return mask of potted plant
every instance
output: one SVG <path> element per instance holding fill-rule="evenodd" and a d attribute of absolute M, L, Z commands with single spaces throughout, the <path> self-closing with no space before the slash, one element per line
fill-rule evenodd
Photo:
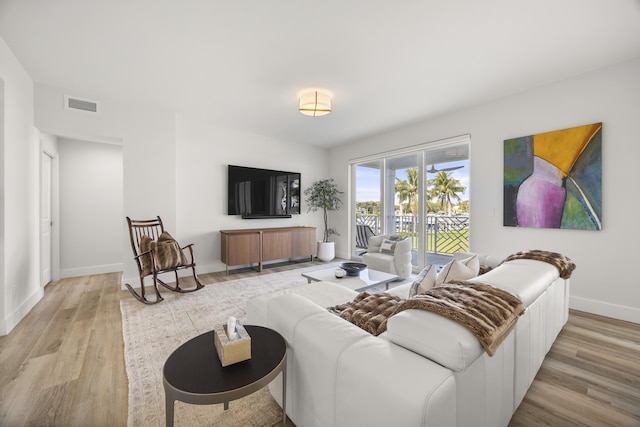
<path fill-rule="evenodd" d="M 323 240 L 318 243 L 317 258 L 322 261 L 327 262 L 332 260 L 335 256 L 335 245 L 333 241 L 329 241 L 329 237 L 334 234 L 338 234 L 336 230 L 328 227 L 328 211 L 338 211 L 342 202 L 338 196 L 344 193 L 339 191 L 333 179 L 331 178 L 316 181 L 308 188 L 304 192 L 308 206 L 307 212 L 322 210 L 324 217 L 324 227 Z"/>

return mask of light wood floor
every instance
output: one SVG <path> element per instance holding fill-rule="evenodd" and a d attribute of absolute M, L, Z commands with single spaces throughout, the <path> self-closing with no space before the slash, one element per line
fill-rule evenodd
<path fill-rule="evenodd" d="M 45 287 L 45 296 L 8 336 L 0 337 L 0 426 L 125 426 L 127 421 L 127 380 L 125 372 L 119 303 L 121 298 L 131 298 L 127 291 L 120 291 L 120 273 L 60 280 Z M 615 320 L 572 310 L 569 320 L 547 357 L 534 383 L 511 421 L 510 426 L 602 426 L 640 426 L 640 325 Z M 200 275 L 204 283 L 212 283 L 256 275 L 254 271 L 225 276 L 223 272 Z M 271 268 L 261 274 L 268 274 L 297 266 Z"/>

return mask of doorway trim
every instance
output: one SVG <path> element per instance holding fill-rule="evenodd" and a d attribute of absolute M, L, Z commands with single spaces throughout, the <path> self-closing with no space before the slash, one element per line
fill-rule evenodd
<path fill-rule="evenodd" d="M 42 160 L 42 154 L 51 158 L 51 168 L 50 172 L 51 188 L 51 238 L 50 242 L 51 266 L 51 281 L 59 280 L 60 276 L 60 253 L 59 249 L 60 245 L 59 214 L 59 157 L 55 146 L 48 144 L 41 135 L 40 140 L 40 154 L 39 158 L 40 180 L 40 195 L 42 196 L 42 177 L 45 172 Z M 43 288 L 48 282 L 43 284 L 43 277 L 40 277 L 40 284 Z M 40 253 L 42 253 L 42 246 L 44 242 L 40 238 Z M 42 235 L 42 225 L 40 225 L 40 235 Z M 42 268 L 40 268 L 40 275 L 42 275 Z M 57 137 L 50 135 L 53 139 Z M 42 197 L 39 203 L 42 204 Z"/>

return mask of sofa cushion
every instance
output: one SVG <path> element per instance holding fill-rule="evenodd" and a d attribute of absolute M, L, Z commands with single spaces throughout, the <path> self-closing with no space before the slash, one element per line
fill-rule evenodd
<path fill-rule="evenodd" d="M 334 418 L 336 401 L 332 397 L 336 392 L 336 374 L 341 363 L 342 354 L 361 339 L 378 340 L 361 329 L 330 313 L 326 310 L 303 297 L 295 294 L 288 294 L 273 298 L 268 305 L 267 326 L 277 331 L 284 337 L 288 344 L 287 367 L 287 412 L 292 411 L 289 415 L 296 425 L 334 425 Z M 313 402 L 314 407 L 310 408 L 298 402 Z"/>
<path fill-rule="evenodd" d="M 468 258 L 472 256 L 477 255 L 481 266 L 485 266 L 486 269 L 489 270 L 498 266 L 504 261 L 503 257 L 492 255 L 480 254 L 469 252 L 456 252 L 453 256 L 453 260 L 460 260 Z"/>
<path fill-rule="evenodd" d="M 408 283 L 404 283 L 398 286 L 395 286 L 384 292 L 391 294 L 390 295 L 398 296 L 402 299 L 408 299 L 409 297 L 409 293 L 413 285 L 412 281 Z"/>
<path fill-rule="evenodd" d="M 476 277 L 478 274 L 480 265 L 478 255 L 474 255 L 461 260 L 454 259 L 443 267 L 436 280 L 435 286 L 439 286 L 444 283 L 454 280 L 467 280 Z"/>
<path fill-rule="evenodd" d="M 326 425 L 343 426 L 455 426 L 456 412 L 456 383 L 451 371 L 414 353 L 385 340 L 372 337 L 357 340 L 341 354 L 336 376 L 335 394 L 329 397 L 336 402 L 336 418 Z M 322 425 L 318 422 L 309 425 Z"/>
<path fill-rule="evenodd" d="M 453 371 L 462 372 L 478 358 L 484 351 L 483 347 L 473 333 L 458 323 L 432 312 L 415 309 L 410 309 L 396 314 L 387 320 L 387 339 L 394 343 L 417 353 Z"/>
<path fill-rule="evenodd" d="M 423 293 L 432 288 L 435 284 L 437 277 L 437 267 L 433 264 L 424 268 L 420 273 L 416 279 L 412 284 L 407 298 L 411 298 L 415 295 Z"/>
<path fill-rule="evenodd" d="M 542 261 L 526 259 L 519 259 L 511 261 L 504 262 L 501 266 L 475 278 L 471 281 L 478 283 L 484 283 L 505 290 L 518 297 L 526 308 L 534 302 L 547 288 L 552 283 L 559 277 L 559 272 L 557 268 L 552 265 Z"/>
<path fill-rule="evenodd" d="M 287 294 L 297 294 L 302 296 L 318 305 L 324 311 L 323 307 L 327 307 L 353 300 L 359 293 L 336 283 L 320 281 L 284 289 L 264 294 L 251 298 L 247 303 L 247 323 L 266 326 L 267 312 L 267 308 L 270 301 L 279 296 Z"/>
<path fill-rule="evenodd" d="M 371 269 L 395 274 L 396 271 L 394 259 L 393 255 L 388 255 L 388 254 L 368 252 L 369 253 L 363 254 L 362 261 Z"/>

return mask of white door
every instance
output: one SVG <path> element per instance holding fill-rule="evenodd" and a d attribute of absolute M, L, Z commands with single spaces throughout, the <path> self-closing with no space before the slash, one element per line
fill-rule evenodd
<path fill-rule="evenodd" d="M 45 285 L 51 281 L 51 271 L 52 221 L 52 157 L 43 151 L 41 154 L 41 177 L 40 224 L 41 236 L 40 243 L 41 247 L 40 251 L 41 257 L 41 286 Z"/>

